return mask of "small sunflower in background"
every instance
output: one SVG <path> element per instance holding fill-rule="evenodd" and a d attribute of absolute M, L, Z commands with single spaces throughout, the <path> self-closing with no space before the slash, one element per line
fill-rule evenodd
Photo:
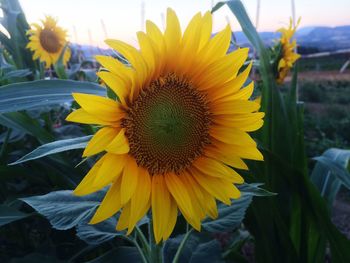
<path fill-rule="evenodd" d="M 54 64 L 57 62 L 67 43 L 67 31 L 57 25 L 57 20 L 50 16 L 46 16 L 45 20 L 41 20 L 42 26 L 36 23 L 32 23 L 32 29 L 28 30 L 29 38 L 29 43 L 27 44 L 27 48 L 34 52 L 33 57 L 34 60 L 39 59 L 40 61 L 45 63 L 46 68 L 50 68 Z M 63 57 L 63 64 L 66 65 L 70 57 L 71 53 L 69 48 L 66 48 Z"/>
<path fill-rule="evenodd" d="M 150 210 L 152 211 L 153 229 L 156 242 L 168 239 L 172 232 L 176 223 L 179 210 L 187 221 L 198 231 L 201 227 L 201 221 L 207 216 L 215 219 L 218 215 L 216 199 L 231 206 L 231 199 L 240 198 L 240 191 L 234 184 L 242 184 L 245 180 L 231 167 L 247 170 L 247 166 L 242 159 L 263 160 L 256 143 L 247 133 L 259 129 L 263 124 L 264 113 L 258 111 L 260 107 L 259 103 L 249 100 L 254 90 L 253 81 L 243 87 L 248 77 L 252 64 L 241 70 L 248 56 L 248 48 L 243 48 L 227 54 L 231 38 L 231 31 L 229 26 L 212 37 L 212 16 L 210 12 L 195 15 L 183 34 L 175 11 L 167 9 L 167 25 L 164 33 L 151 21 L 146 22 L 146 32 L 137 32 L 140 50 L 118 40 L 106 40 L 107 44 L 126 58 L 131 65 L 126 65 L 111 56 L 96 56 L 97 59 L 104 69 L 97 74 L 117 95 L 118 100 L 88 94 L 74 93 L 73 96 L 81 108 L 74 111 L 67 117 L 68 121 L 102 126 L 86 146 L 83 156 L 87 157 L 99 154 L 99 159 L 75 190 L 75 195 L 86 195 L 111 185 L 90 223 L 98 223 L 109 218 L 121 210 L 116 230 L 128 229 L 128 234 L 132 232 L 137 222 Z"/>
<path fill-rule="evenodd" d="M 290 23 L 288 28 L 281 28 L 277 31 L 281 33 L 281 37 L 279 43 L 281 46 L 281 52 L 282 52 L 280 60 L 279 60 L 277 69 L 278 71 L 277 84 L 282 84 L 283 83 L 285 78 L 288 74 L 293 65 L 300 57 L 300 55 L 295 52 L 297 45 L 296 40 L 292 39 L 300 22 L 300 17 L 297 23 L 297 24 L 294 28 L 292 19 L 290 19 Z"/>

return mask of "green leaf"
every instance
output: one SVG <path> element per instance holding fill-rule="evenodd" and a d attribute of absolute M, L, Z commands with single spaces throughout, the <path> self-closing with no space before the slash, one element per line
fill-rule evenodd
<path fill-rule="evenodd" d="M 77 234 L 78 237 L 87 243 L 91 245 L 98 245 L 108 241 L 118 236 L 126 235 L 126 231 L 117 231 L 116 228 L 117 222 L 119 219 L 120 213 L 117 213 L 116 215 L 100 223 L 96 224 L 78 224 L 76 228 Z M 149 220 L 147 216 L 143 217 L 136 225 L 139 226 L 146 224 Z"/>
<path fill-rule="evenodd" d="M 14 165 L 36 159 L 41 158 L 45 156 L 58 153 L 75 149 L 82 149 L 86 147 L 87 143 L 91 138 L 93 136 L 83 136 L 85 137 L 81 137 L 70 139 L 61 140 L 50 143 L 45 144 L 40 146 L 31 152 L 22 157 L 16 161 L 10 164 L 10 165 Z"/>
<path fill-rule="evenodd" d="M 109 251 L 103 255 L 90 261 L 86 262 L 87 263 L 107 263 L 124 262 L 137 263 L 141 263 L 142 261 L 138 251 L 135 247 L 130 247 L 120 246 Z"/>
<path fill-rule="evenodd" d="M 65 68 L 63 61 L 64 55 L 68 47 L 67 43 L 62 50 L 58 60 L 57 61 L 54 65 L 54 68 L 57 75 L 60 79 L 66 79 L 68 78 L 66 73 Z"/>
<path fill-rule="evenodd" d="M 217 12 L 216 11 L 218 10 L 226 4 L 226 2 L 219 2 L 212 8 L 211 13 Z"/>
<path fill-rule="evenodd" d="M 218 206 L 219 217 L 215 220 L 209 219 L 205 219 L 202 224 L 203 229 L 209 232 L 226 232 L 231 231 L 238 227 L 241 223 L 244 218 L 246 211 L 250 204 L 252 200 L 252 196 L 248 194 L 242 194 L 241 198 L 232 201 L 232 205 L 230 206 L 220 203 Z"/>
<path fill-rule="evenodd" d="M 333 148 L 324 152 L 323 155 L 315 158 L 314 159 L 318 161 L 315 166 L 312 172 L 311 177 L 312 182 L 314 183 L 321 193 L 321 194 L 327 201 L 329 209 L 330 208 L 340 188 L 341 184 L 345 185 L 349 190 L 350 182 L 350 173 L 346 170 L 348 166 L 350 157 L 350 150 L 345 150 Z"/>
<path fill-rule="evenodd" d="M 253 196 L 271 196 L 275 194 L 258 187 L 262 184 L 244 184 L 239 186 L 242 196 L 238 199 L 232 201 L 231 207 L 221 203 L 218 205 L 218 209 L 219 215 L 217 219 L 213 220 L 208 218 L 204 220 L 202 225 L 204 230 L 211 232 L 226 232 L 231 231 L 238 227 L 241 223 L 245 216 L 245 213 L 251 202 Z"/>
<path fill-rule="evenodd" d="M 277 194 L 258 187 L 264 184 L 259 183 L 253 183 L 249 184 L 245 183 L 246 184 L 240 185 L 239 184 L 238 189 L 246 195 L 259 196 L 263 197 L 264 196 L 273 196 Z"/>
<path fill-rule="evenodd" d="M 125 231 L 121 232 L 117 231 L 116 228 L 117 223 L 117 219 L 116 217 L 112 217 L 100 223 L 92 225 L 90 224 L 79 224 L 76 229 L 78 237 L 87 243 L 91 245 L 97 245 L 103 243 L 112 239 L 116 237 L 117 236 L 123 235 L 126 233 Z"/>
<path fill-rule="evenodd" d="M 12 263 L 48 263 L 46 262 L 55 263 L 63 263 L 67 261 L 62 261 L 52 256 L 44 254 L 36 253 L 32 253 L 20 258 L 14 258 L 9 262 Z"/>
<path fill-rule="evenodd" d="M 106 89 L 92 82 L 85 82 L 66 80 L 38 80 L 40 81 L 23 82 L 0 87 L 0 113 L 10 112 L 38 108 L 45 106 L 50 106 L 73 101 L 72 93 L 76 92 L 94 94 L 102 96 L 106 96 Z"/>
<path fill-rule="evenodd" d="M 7 224 L 30 216 L 30 214 L 28 214 L 21 212 L 14 208 L 4 205 L 0 205 L 0 226 L 6 225 Z"/>
<path fill-rule="evenodd" d="M 29 116 L 25 113 L 17 112 L 9 112 L 11 113 L 0 114 L 0 124 L 9 128 L 23 132 L 24 132 L 33 136 L 37 138 L 40 142 L 45 143 L 49 142 L 54 140 L 54 136 L 43 128 L 40 124 L 37 119 L 34 119 Z M 0 91 L 1 93 L 1 88 Z"/>
<path fill-rule="evenodd" d="M 32 207 L 39 213 L 45 216 L 50 222 L 55 229 L 62 230 L 66 230 L 71 228 L 80 224 L 86 224 L 89 220 L 96 207 L 100 204 L 104 194 L 104 191 L 82 197 L 74 196 L 73 191 L 67 190 L 57 191 L 45 195 L 28 197 L 20 199 Z"/>
<path fill-rule="evenodd" d="M 216 239 L 213 240 L 212 236 L 206 234 L 200 233 L 192 233 L 189 237 L 184 247 L 179 256 L 178 263 L 209 263 L 214 262 L 219 263 L 224 262 L 221 258 L 221 247 Z M 176 237 L 168 239 L 165 244 L 163 249 L 164 263 L 172 263 L 176 253 L 185 235 L 180 235 Z"/>

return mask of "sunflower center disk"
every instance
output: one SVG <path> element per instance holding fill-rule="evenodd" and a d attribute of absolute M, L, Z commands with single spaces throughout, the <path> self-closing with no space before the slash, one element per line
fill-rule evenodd
<path fill-rule="evenodd" d="M 58 52 L 61 47 L 61 43 L 60 45 L 59 39 L 56 33 L 50 29 L 43 29 L 40 34 L 40 37 L 39 37 L 41 45 L 46 51 L 50 53 L 54 53 Z"/>
<path fill-rule="evenodd" d="M 211 118 L 206 98 L 207 97 L 194 88 L 190 82 L 173 74 L 169 74 L 152 82 L 149 87 L 145 88 L 132 104 L 128 112 L 128 116 L 123 120 L 122 124 L 126 129 L 126 135 L 128 139 L 130 147 L 130 153 L 136 160 L 139 166 L 143 166 L 152 174 L 162 174 L 170 172 L 178 173 L 190 165 L 196 158 L 202 154 L 204 147 L 210 143 L 209 136 L 209 129 L 211 122 Z"/>

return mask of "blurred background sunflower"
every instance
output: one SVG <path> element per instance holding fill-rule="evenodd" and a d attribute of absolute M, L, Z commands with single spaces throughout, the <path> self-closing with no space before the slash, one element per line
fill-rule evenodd
<path fill-rule="evenodd" d="M 71 54 L 70 49 L 64 47 L 68 44 L 67 39 L 67 31 L 57 25 L 57 20 L 50 16 L 46 16 L 45 20 L 41 20 L 42 25 L 35 23 L 32 24 L 32 29 L 28 30 L 29 38 L 30 42 L 28 43 L 27 47 L 34 52 L 33 59 L 39 59 L 40 61 L 45 63 L 46 68 L 49 68 L 58 61 L 62 52 L 64 51 L 63 58 L 62 60 L 64 65 L 66 65 L 69 59 Z"/>

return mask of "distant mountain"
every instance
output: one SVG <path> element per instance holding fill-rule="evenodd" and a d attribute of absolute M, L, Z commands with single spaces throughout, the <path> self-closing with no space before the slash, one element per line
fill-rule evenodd
<path fill-rule="evenodd" d="M 295 36 L 300 47 L 310 53 L 316 52 L 331 51 L 342 49 L 350 49 L 350 24 L 349 26 L 327 27 L 307 27 L 301 28 L 296 32 Z M 82 54 L 85 58 L 90 59 L 94 57 L 95 55 L 100 54 L 110 55 L 114 53 L 111 49 L 101 49 L 97 47 L 93 47 L 88 45 L 82 45 L 72 44 L 74 49 Z M 264 43 L 268 45 L 273 45 L 276 40 L 280 37 L 280 33 L 276 32 L 259 32 L 260 35 Z M 232 33 L 232 40 L 242 46 L 250 46 L 249 42 L 243 32 L 239 31 Z"/>
<path fill-rule="evenodd" d="M 350 48 L 350 26 L 339 26 L 337 27 L 308 27 L 302 28 L 297 31 L 295 35 L 299 46 L 302 46 L 308 48 L 312 48 L 319 51 L 329 51 L 342 49 L 346 49 Z M 272 45 L 275 39 L 279 39 L 280 33 L 272 32 L 259 32 L 260 35 L 265 44 Z M 236 38 L 236 42 L 240 45 L 249 45 L 249 42 L 243 33 L 244 32 L 233 32 L 233 38 Z"/>

